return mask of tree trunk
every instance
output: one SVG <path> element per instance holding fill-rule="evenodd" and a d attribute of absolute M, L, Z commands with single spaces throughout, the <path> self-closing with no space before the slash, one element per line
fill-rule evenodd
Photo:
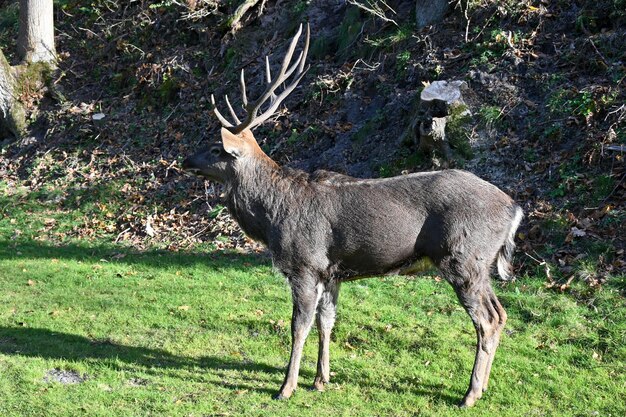
<path fill-rule="evenodd" d="M 17 47 L 18 53 L 21 58 L 28 63 L 39 62 L 45 62 L 54 66 L 56 61 L 56 53 L 54 39 L 53 4 L 53 0 L 19 0 L 20 9 L 19 12 L 20 20 Z"/>
<path fill-rule="evenodd" d="M 25 114 L 24 108 L 16 96 L 17 88 L 17 83 L 11 67 L 0 49 L 0 130 L 7 130 L 16 136 L 20 136 L 24 130 L 26 125 Z"/>
<path fill-rule="evenodd" d="M 416 0 L 416 19 L 417 29 L 421 29 L 424 27 L 440 22 L 444 17 L 449 8 L 449 0 Z"/>

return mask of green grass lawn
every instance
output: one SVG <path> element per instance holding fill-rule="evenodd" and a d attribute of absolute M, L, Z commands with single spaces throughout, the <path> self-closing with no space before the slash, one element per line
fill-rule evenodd
<path fill-rule="evenodd" d="M 272 272 L 268 258 L 228 253 L 174 253 L 157 251 L 133 252 L 127 248 L 70 242 L 60 247 L 33 240 L 1 240 L 0 246 L 0 416 L 113 415 L 244 415 L 471 415 L 622 416 L 626 414 L 626 309 L 623 296 L 624 280 L 614 279 L 613 284 L 596 291 L 577 287 L 568 294 L 557 294 L 529 277 L 496 289 L 510 317 L 494 366 L 490 391 L 471 410 L 459 410 L 455 405 L 465 392 L 472 366 L 475 335 L 470 322 L 448 284 L 429 277 L 369 279 L 343 285 L 338 320 L 331 347 L 332 382 L 326 393 L 309 391 L 315 372 L 317 337 L 313 330 L 306 347 L 299 389 L 290 401 L 276 402 L 270 397 L 280 386 L 289 352 L 290 293 L 283 279 Z M 67 385 L 53 379 L 62 371 L 77 380 Z"/>
<path fill-rule="evenodd" d="M 288 401 L 277 402 L 270 398 L 281 385 L 290 350 L 290 292 L 283 278 L 273 272 L 268 257 L 212 251 L 209 246 L 185 253 L 152 249 L 138 251 L 122 245 L 113 245 L 102 239 L 50 241 L 46 218 L 54 217 L 56 230 L 72 229 L 76 216 L 54 210 L 51 204 L 16 198 L 0 200 L 0 416 L 141 416 L 145 415 L 188 416 L 426 415 L 439 416 L 626 416 L 626 277 L 612 277 L 607 285 L 595 289 L 577 282 L 563 294 L 546 288 L 541 278 L 527 276 L 505 286 L 494 280 L 498 294 L 510 317 L 493 367 L 490 390 L 473 409 L 461 410 L 455 406 L 466 391 L 473 362 L 475 334 L 470 321 L 448 284 L 432 277 L 395 277 L 356 281 L 342 286 L 337 323 L 331 345 L 331 383 L 325 393 L 309 391 L 315 372 L 317 336 L 313 329 L 306 346 L 298 392 Z"/>

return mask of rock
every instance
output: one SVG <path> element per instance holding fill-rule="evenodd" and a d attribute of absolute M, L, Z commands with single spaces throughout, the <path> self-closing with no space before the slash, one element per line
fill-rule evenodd
<path fill-rule="evenodd" d="M 416 24 L 418 30 L 441 21 L 447 12 L 449 5 L 448 0 L 416 0 Z"/>
<path fill-rule="evenodd" d="M 86 375 L 81 375 L 77 372 L 73 370 L 64 370 L 55 368 L 50 370 L 44 375 L 43 380 L 45 383 L 57 382 L 65 385 L 82 383 L 88 379 Z"/>

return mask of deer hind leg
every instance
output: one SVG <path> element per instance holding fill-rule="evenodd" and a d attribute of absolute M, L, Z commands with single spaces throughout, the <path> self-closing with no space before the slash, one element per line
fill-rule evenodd
<path fill-rule="evenodd" d="M 482 389 L 484 393 L 488 387 L 490 373 L 496 350 L 499 344 L 501 334 L 507 319 L 507 315 L 505 310 L 502 306 L 490 286 L 489 288 L 490 292 L 489 298 L 490 306 L 489 306 L 491 314 L 495 315 L 498 319 L 494 336 L 493 345 L 490 356 L 489 356 L 483 379 L 483 385 Z"/>
<path fill-rule="evenodd" d="M 276 399 L 286 399 L 290 397 L 297 387 L 300 365 L 304 344 L 310 330 L 315 314 L 316 308 L 322 292 L 322 288 L 315 277 L 311 275 L 306 275 L 291 280 L 293 303 L 293 309 L 291 326 L 292 342 L 292 347 L 290 359 L 285 379 L 279 391 L 274 397 Z"/>
<path fill-rule="evenodd" d="M 505 317 L 505 312 L 501 317 L 499 308 L 494 306 L 493 300 L 498 301 L 490 285 L 488 267 L 481 265 L 466 265 L 462 268 L 455 268 L 455 276 L 449 276 L 449 280 L 453 286 L 460 302 L 472 320 L 477 335 L 476 354 L 469 387 L 459 406 L 470 407 L 481 397 L 488 380 L 491 366 Z"/>
<path fill-rule="evenodd" d="M 319 335 L 319 344 L 317 368 L 317 373 L 314 382 L 314 389 L 320 391 L 324 391 L 324 385 L 329 382 L 330 377 L 329 354 L 331 333 L 335 322 L 336 315 L 336 311 L 339 289 L 339 281 L 332 280 L 326 283 L 318 304 L 317 311 L 317 327 Z"/>

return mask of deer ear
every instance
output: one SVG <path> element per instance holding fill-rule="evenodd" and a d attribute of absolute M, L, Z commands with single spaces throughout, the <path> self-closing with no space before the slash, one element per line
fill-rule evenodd
<path fill-rule="evenodd" d="M 241 132 L 241 139 L 248 143 L 252 143 L 257 144 L 257 142 L 252 132 L 249 128 L 247 128 Z"/>
<path fill-rule="evenodd" d="M 244 141 L 235 134 L 234 134 L 227 129 L 222 127 L 221 132 L 222 144 L 225 151 L 235 157 L 240 157 L 243 153 Z"/>

